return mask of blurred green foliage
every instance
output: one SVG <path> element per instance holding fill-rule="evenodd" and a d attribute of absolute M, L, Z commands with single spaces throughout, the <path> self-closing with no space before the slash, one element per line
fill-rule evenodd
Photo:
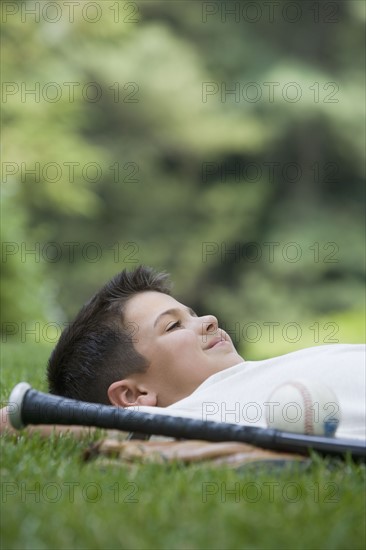
<path fill-rule="evenodd" d="M 72 16 L 62 0 L 44 10 L 47 2 L 6 2 L 2 18 L 3 151 L 2 156 L 2 328 L 7 341 L 10 323 L 65 323 L 99 286 L 121 269 L 143 263 L 171 272 L 178 297 L 201 313 L 213 312 L 234 333 L 242 353 L 262 357 L 328 341 L 334 333 L 326 323 L 336 323 L 338 330 L 332 341 L 360 341 L 364 334 L 364 77 L 364 4 L 355 0 L 332 2 L 296 2 L 298 19 L 288 2 L 277 2 L 271 17 L 268 3 L 259 2 L 261 16 L 256 19 L 247 2 L 203 2 L 163 1 L 111 2 L 106 0 L 84 12 L 77 2 Z M 288 322 L 301 326 L 301 339 L 282 333 Z M 270 339 L 266 323 L 276 323 L 275 342 Z M 262 336 L 246 332 L 250 323 Z M 38 3 L 39 17 L 30 13 Z"/>

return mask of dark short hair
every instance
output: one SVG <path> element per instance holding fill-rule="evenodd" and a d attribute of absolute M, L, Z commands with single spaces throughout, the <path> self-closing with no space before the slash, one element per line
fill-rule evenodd
<path fill-rule="evenodd" d="M 114 381 L 125 378 L 134 373 L 145 373 L 149 366 L 147 359 L 137 352 L 133 344 L 134 327 L 125 320 L 125 307 L 128 300 L 138 293 L 146 291 L 154 291 L 170 294 L 171 285 L 167 274 L 145 266 L 140 266 L 131 271 L 124 270 L 112 279 L 83 306 L 72 323 L 64 330 L 48 362 L 47 373 L 49 391 L 53 394 L 89 402 L 110 404 L 107 393 L 109 387 Z"/>

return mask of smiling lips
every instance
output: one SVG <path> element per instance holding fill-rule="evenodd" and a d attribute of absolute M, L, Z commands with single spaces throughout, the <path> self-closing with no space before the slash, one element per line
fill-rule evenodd
<path fill-rule="evenodd" d="M 227 341 L 225 337 L 223 336 L 219 337 L 217 337 L 211 340 L 211 341 L 207 347 L 203 349 L 207 350 L 210 349 L 211 349 L 217 345 L 221 343 L 226 343 Z"/>

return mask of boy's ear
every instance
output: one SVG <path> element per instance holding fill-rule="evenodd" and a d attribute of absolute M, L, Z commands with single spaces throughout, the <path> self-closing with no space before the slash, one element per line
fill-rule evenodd
<path fill-rule="evenodd" d="M 134 379 L 129 378 L 112 383 L 108 389 L 108 397 L 112 405 L 121 407 L 140 406 L 157 406 L 157 395 L 153 392 L 147 389 L 145 385 L 137 383 Z"/>

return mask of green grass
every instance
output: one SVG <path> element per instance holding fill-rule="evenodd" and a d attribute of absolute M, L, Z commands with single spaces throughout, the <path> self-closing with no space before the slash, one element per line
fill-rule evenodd
<path fill-rule="evenodd" d="M 214 468 L 203 465 L 184 466 L 180 464 L 165 465 L 110 465 L 97 461 L 82 462 L 83 451 L 96 436 L 78 440 L 70 436 L 55 436 L 45 439 L 23 433 L 18 436 L 3 436 L 1 442 L 1 549 L 201 549 L 245 548 L 268 549 L 365 549 L 365 467 L 348 462 L 331 462 L 315 457 L 308 468 L 266 469 L 244 468 L 238 471 L 227 468 Z M 50 348 L 27 343 L 23 345 L 5 344 L 2 357 L 1 398 L 4 404 L 12 386 L 21 380 L 27 380 L 38 389 L 45 390 L 44 367 Z"/>

